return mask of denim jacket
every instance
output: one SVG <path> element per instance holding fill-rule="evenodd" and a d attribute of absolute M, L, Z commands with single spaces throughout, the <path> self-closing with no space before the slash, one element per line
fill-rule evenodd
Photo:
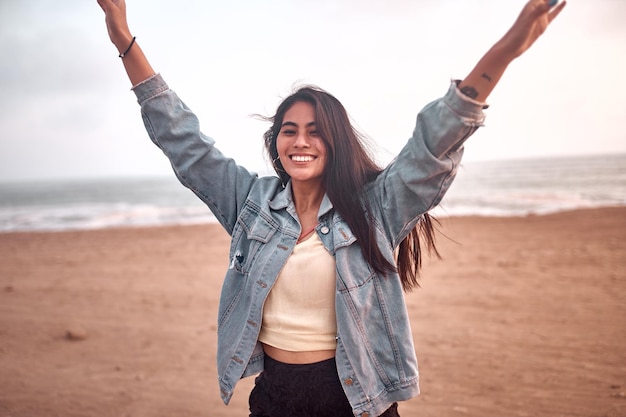
<path fill-rule="evenodd" d="M 152 141 L 167 155 L 179 180 L 205 202 L 218 220 L 231 236 L 230 263 L 223 284 L 218 315 L 218 377 L 223 401 L 228 404 L 236 384 L 242 378 L 263 371 L 263 351 L 258 341 L 264 301 L 296 243 L 301 231 L 292 196 L 290 184 L 283 186 L 277 177 L 258 177 L 223 155 L 215 146 L 215 141 L 200 132 L 197 118 L 167 85 L 159 74 L 134 87 L 140 105 L 145 126 Z M 328 197 L 324 197 L 319 210 L 317 232 L 325 247 L 336 260 L 337 371 L 355 416 L 378 416 L 394 402 L 410 399 L 419 393 L 417 361 L 401 283 L 398 274 L 379 275 L 368 265 L 350 228 L 336 211 Z M 463 143 L 484 121 L 483 104 L 467 99 L 453 82 L 444 97 L 429 104 L 419 113 L 414 133 L 396 159 L 365 189 L 379 246 L 384 256 L 393 263 L 394 250 L 427 212 L 439 203 L 454 177 L 463 152 Z"/>

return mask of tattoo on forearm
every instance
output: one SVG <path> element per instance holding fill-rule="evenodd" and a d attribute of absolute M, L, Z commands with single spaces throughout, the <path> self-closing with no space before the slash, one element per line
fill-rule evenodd
<path fill-rule="evenodd" d="M 477 98 L 479 93 L 478 92 L 474 87 L 469 86 L 465 86 L 460 89 L 460 90 L 463 94 L 470 98 L 475 99 Z"/>
<path fill-rule="evenodd" d="M 484 78 L 490 82 L 492 81 L 492 79 L 488 74 L 484 73 L 480 76 L 483 78 Z"/>

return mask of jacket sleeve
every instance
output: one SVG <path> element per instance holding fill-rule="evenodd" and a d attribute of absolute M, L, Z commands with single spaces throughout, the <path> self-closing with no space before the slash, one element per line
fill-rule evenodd
<path fill-rule="evenodd" d="M 439 204 L 454 178 L 463 153 L 463 143 L 483 124 L 485 116 L 482 110 L 488 106 L 465 97 L 458 89 L 456 82 L 452 82 L 448 91 L 443 97 L 430 103 L 419 112 L 412 136 L 396 158 L 377 178 L 366 190 L 371 206 L 376 218 L 382 221 L 380 225 L 393 247 L 397 247 L 424 214 Z"/>
<path fill-rule="evenodd" d="M 215 141 L 201 132 L 198 119 L 192 112 L 168 86 L 160 75 L 156 75 L 132 88 L 139 102 L 144 123 L 150 138 L 167 156 L 177 177 L 183 185 L 193 191 L 210 209 L 225 229 L 231 235 L 239 212 L 251 187 L 257 179 L 256 175 L 237 165 L 233 159 L 225 157 L 215 146 Z"/>

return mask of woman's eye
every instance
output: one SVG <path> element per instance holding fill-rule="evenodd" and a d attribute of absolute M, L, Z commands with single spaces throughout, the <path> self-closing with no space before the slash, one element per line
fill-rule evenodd
<path fill-rule="evenodd" d="M 282 134 L 286 136 L 291 136 L 295 134 L 295 131 L 293 130 L 284 130 L 283 129 Z"/>
<path fill-rule="evenodd" d="M 311 131 L 309 133 L 310 136 L 317 136 L 315 137 L 319 136 L 319 132 L 315 130 Z"/>

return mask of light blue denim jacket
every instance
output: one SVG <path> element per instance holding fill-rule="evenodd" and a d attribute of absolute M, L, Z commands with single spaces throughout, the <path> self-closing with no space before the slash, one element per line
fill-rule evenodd
<path fill-rule="evenodd" d="M 200 132 L 197 118 L 167 85 L 159 74 L 134 87 L 150 139 L 168 156 L 179 180 L 205 202 L 232 238 L 230 249 L 230 264 L 223 283 L 218 316 L 218 375 L 222 398 L 228 404 L 238 380 L 263 371 L 263 352 L 257 339 L 261 325 L 263 304 L 278 275 L 294 247 L 301 231 L 289 184 L 284 188 L 277 177 L 257 177 L 220 153 L 213 140 Z M 394 402 L 410 399 L 419 393 L 417 361 L 400 279 L 397 274 L 382 276 L 374 272 L 362 256 L 358 243 L 347 224 L 333 208 L 332 202 L 325 196 L 319 211 L 317 233 L 326 248 L 336 259 L 337 370 L 355 416 L 378 416 Z M 482 104 L 465 98 L 453 82 L 444 97 L 429 104 L 419 113 L 413 135 L 395 160 L 371 183 L 367 185 L 365 194 L 373 214 L 378 243 L 384 256 L 393 261 L 393 251 L 417 223 L 423 215 L 439 203 L 454 177 L 462 155 L 463 143 L 483 122 Z"/>

